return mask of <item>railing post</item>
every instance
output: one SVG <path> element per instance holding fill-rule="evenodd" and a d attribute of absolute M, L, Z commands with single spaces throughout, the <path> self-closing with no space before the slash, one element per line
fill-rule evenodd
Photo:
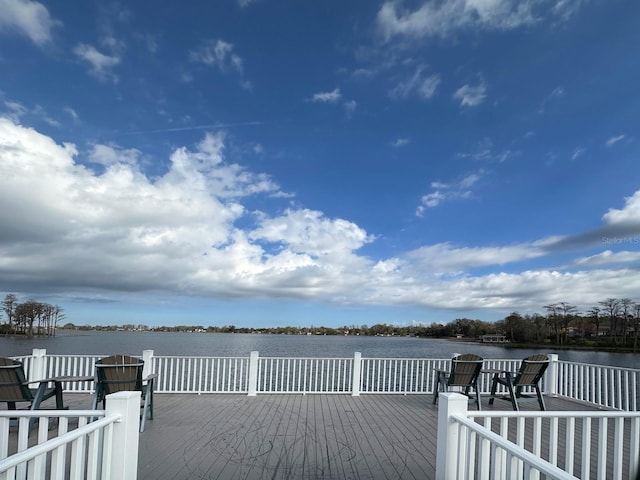
<path fill-rule="evenodd" d="M 545 394 L 549 396 L 557 396 L 558 380 L 559 376 L 558 355 L 556 354 L 548 354 L 549 364 L 547 370 L 545 374 Z"/>
<path fill-rule="evenodd" d="M 117 414 L 122 416 L 122 420 L 113 424 L 113 433 L 110 458 L 105 458 L 104 461 L 109 464 L 110 474 L 106 478 L 136 480 L 138 467 L 139 426 L 140 420 L 140 408 L 141 392 L 122 391 L 106 396 L 106 416 Z"/>
<path fill-rule="evenodd" d="M 352 396 L 360 396 L 361 374 L 361 352 L 354 352 L 353 367 L 352 390 Z"/>
<path fill-rule="evenodd" d="M 143 369 L 143 378 L 146 378 L 153 373 L 153 364 L 154 350 L 143 350 L 143 360 L 144 364 Z"/>
<path fill-rule="evenodd" d="M 251 351 L 250 354 L 249 364 L 248 379 L 248 396 L 257 396 L 258 379 L 259 351 Z"/>
<path fill-rule="evenodd" d="M 444 392 L 439 394 L 438 398 L 439 402 L 438 409 L 436 465 L 436 480 L 455 480 L 459 478 L 457 470 L 458 463 L 459 429 L 450 418 L 453 414 L 457 415 L 466 416 L 468 412 L 468 398 L 461 394 L 449 392 Z"/>
<path fill-rule="evenodd" d="M 47 377 L 45 371 L 45 367 L 46 349 L 32 349 L 32 359 L 31 364 L 29 370 L 28 376 L 29 381 L 35 381 L 43 379 Z"/>

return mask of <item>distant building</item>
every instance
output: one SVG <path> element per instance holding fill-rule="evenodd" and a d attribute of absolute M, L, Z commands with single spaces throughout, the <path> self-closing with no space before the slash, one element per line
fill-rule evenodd
<path fill-rule="evenodd" d="M 493 334 L 491 335 L 484 335 L 480 336 L 480 342 L 483 343 L 508 343 L 509 341 L 505 335 L 497 335 Z"/>

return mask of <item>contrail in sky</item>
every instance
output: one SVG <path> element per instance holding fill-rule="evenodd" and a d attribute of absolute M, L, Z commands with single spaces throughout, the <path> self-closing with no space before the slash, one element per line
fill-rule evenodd
<path fill-rule="evenodd" d="M 127 132 L 122 134 L 139 134 L 158 133 L 175 132 L 197 130 L 226 128 L 246 126 L 254 126 L 261 125 L 263 122 L 255 121 L 249 121 L 251 122 L 231 123 L 225 124 L 221 123 L 215 124 L 190 126 L 170 128 L 141 131 Z"/>

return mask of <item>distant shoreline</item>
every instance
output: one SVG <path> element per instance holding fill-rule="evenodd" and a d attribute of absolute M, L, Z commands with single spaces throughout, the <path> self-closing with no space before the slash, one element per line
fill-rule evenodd
<path fill-rule="evenodd" d="M 633 347 L 621 347 L 580 345 L 562 345 L 547 343 L 542 344 L 530 343 L 519 343 L 509 342 L 505 343 L 489 342 L 484 343 L 473 339 L 467 338 L 461 339 L 452 337 L 447 340 L 454 342 L 467 343 L 476 343 L 485 346 L 495 347 L 509 349 L 535 349 L 548 350 L 550 349 L 568 351 L 596 351 L 614 353 L 632 353 L 640 354 L 640 350 L 634 351 Z"/>

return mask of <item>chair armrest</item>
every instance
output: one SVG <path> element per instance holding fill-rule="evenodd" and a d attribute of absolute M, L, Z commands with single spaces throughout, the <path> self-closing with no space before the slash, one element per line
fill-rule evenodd
<path fill-rule="evenodd" d="M 96 379 L 92 376 L 61 376 L 57 377 L 53 377 L 39 380 L 29 381 L 25 383 L 32 383 L 55 382 L 78 382 L 93 381 Z"/>
<path fill-rule="evenodd" d="M 143 382 L 147 382 L 152 381 L 156 380 L 158 376 L 159 375 L 154 373 L 149 375 L 145 378 L 144 377 Z"/>

